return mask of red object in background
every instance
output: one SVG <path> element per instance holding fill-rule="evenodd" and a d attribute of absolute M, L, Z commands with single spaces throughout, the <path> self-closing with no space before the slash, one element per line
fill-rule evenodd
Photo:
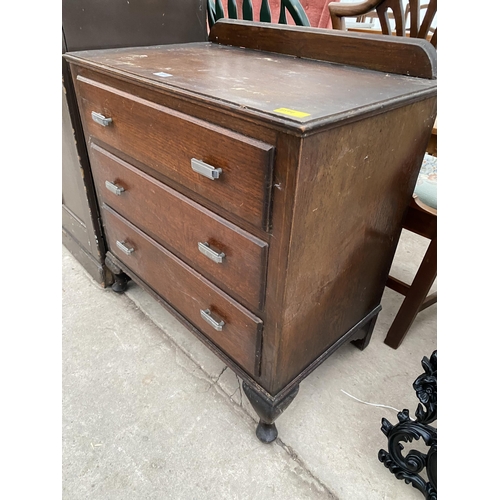
<path fill-rule="evenodd" d="M 328 28 L 332 28 L 330 14 L 327 5 L 333 1 L 341 1 L 339 0 L 299 0 L 304 9 L 309 20 L 311 27 Z M 269 0 L 271 12 L 271 19 L 273 23 L 278 23 L 280 8 L 280 0 Z M 243 0 L 237 0 L 238 14 L 238 19 L 243 19 L 242 14 L 242 6 Z M 254 2 L 254 19 L 258 18 L 258 13 L 260 9 L 260 2 Z M 295 24 L 289 13 L 287 11 L 287 20 L 288 24 L 293 25 Z"/>

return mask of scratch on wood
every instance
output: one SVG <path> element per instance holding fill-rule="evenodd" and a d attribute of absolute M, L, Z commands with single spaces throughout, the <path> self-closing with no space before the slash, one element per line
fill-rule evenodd
<path fill-rule="evenodd" d="M 243 91 L 256 95 L 264 95 L 262 92 L 254 91 L 249 90 L 243 87 L 234 87 L 230 89 L 232 90 Z"/>

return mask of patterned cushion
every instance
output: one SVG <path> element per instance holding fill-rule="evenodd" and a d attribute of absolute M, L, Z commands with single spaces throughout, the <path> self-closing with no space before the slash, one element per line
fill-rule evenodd
<path fill-rule="evenodd" d="M 422 202 L 431 207 L 437 209 L 437 158 L 426 153 L 424 157 L 414 192 Z"/>

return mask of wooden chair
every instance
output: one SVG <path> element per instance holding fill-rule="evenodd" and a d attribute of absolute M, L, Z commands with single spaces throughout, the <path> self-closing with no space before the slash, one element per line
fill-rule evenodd
<path fill-rule="evenodd" d="M 386 285 L 397 292 L 406 296 L 384 340 L 386 344 L 395 349 L 400 346 L 419 312 L 437 302 L 437 293 L 428 295 L 437 275 L 437 132 L 435 128 L 427 149 L 435 157 L 426 155 L 415 191 L 402 227 L 431 240 L 424 257 L 410 286 L 390 275 Z M 405 10 L 402 0 L 366 0 L 360 3 L 330 3 L 329 7 L 333 29 L 346 30 L 345 17 L 356 17 L 363 16 L 375 10 L 378 16 L 383 34 L 428 39 L 433 46 L 437 48 L 437 29 L 431 26 L 437 11 L 437 0 L 429 0 L 422 22 L 420 22 L 421 5 L 419 0 L 409 0 Z M 422 192 L 422 179 L 429 174 L 426 170 L 433 157 L 436 162 L 434 175 L 436 182 L 428 184 L 436 191 L 427 199 L 429 192 Z M 390 15 L 394 20 L 395 34 L 390 25 Z M 409 17 L 409 31 L 406 29 Z"/>
<path fill-rule="evenodd" d="M 378 16 L 381 27 L 382 33 L 388 35 L 407 36 L 418 38 L 428 39 L 434 47 L 437 47 L 437 29 L 431 26 L 437 11 L 437 0 L 429 0 L 423 20 L 421 22 L 421 5 L 420 0 L 408 0 L 406 10 L 403 6 L 403 0 L 366 0 L 359 3 L 330 3 L 329 7 L 332 24 L 333 29 L 346 30 L 345 21 L 345 17 L 356 17 L 364 16 L 375 10 Z M 392 12 L 392 17 L 395 23 L 395 34 L 391 28 L 389 8 Z M 406 26 L 409 13 L 409 32 L 407 33 Z"/>
<path fill-rule="evenodd" d="M 405 296 L 404 300 L 384 340 L 385 344 L 395 349 L 399 347 L 414 321 L 418 313 L 437 302 L 437 292 L 428 295 L 437 275 L 437 196 L 429 193 L 434 188 L 425 189 L 419 180 L 403 223 L 403 228 L 431 240 L 411 286 L 389 275 L 386 286 Z M 429 177 L 435 176 L 434 191 L 437 191 L 437 164 L 436 173 L 432 173 Z M 425 165 L 421 171 L 420 178 L 427 176 Z M 425 155 L 428 159 L 436 157 Z M 425 199 L 425 195 L 429 196 L 429 200 Z"/>
<path fill-rule="evenodd" d="M 309 20 L 299 0 L 280 0 L 279 24 L 287 24 L 287 11 L 297 26 L 310 26 Z M 226 17 L 222 0 L 207 0 L 207 10 L 209 27 L 211 28 L 217 20 Z M 268 0 L 261 0 L 261 4 L 259 12 L 259 21 L 264 22 L 271 22 L 271 8 Z M 242 5 L 242 14 L 243 20 L 254 21 L 254 10 L 252 0 L 243 0 Z M 238 6 L 236 0 L 227 0 L 227 17 L 234 19 L 238 19 Z"/>
<path fill-rule="evenodd" d="M 376 10 L 372 10 L 366 14 L 357 17 L 354 25 L 349 28 L 349 30 L 354 31 L 358 30 L 355 23 L 364 23 L 369 22 L 373 26 L 375 19 L 378 19 L 378 15 Z M 405 8 L 404 19 L 404 25 L 408 36 L 409 34 L 410 28 L 408 24 L 408 21 L 410 13 L 410 3 L 407 3 Z M 420 11 L 420 16 L 426 13 L 429 3 L 424 3 L 419 5 Z M 430 40 L 436 29 L 431 26 L 429 30 L 427 38 Z M 391 11 L 387 12 L 388 19 L 393 20 L 395 19 L 394 15 Z"/>

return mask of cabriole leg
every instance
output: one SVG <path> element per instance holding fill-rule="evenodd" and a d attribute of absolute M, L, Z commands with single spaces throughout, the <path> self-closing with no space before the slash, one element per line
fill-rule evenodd
<path fill-rule="evenodd" d="M 114 278 L 114 282 L 111 287 L 113 291 L 120 294 L 125 292 L 127 288 L 127 284 L 129 280 L 129 278 L 126 274 L 122 272 L 121 268 L 107 255 L 105 259 L 105 264 L 112 273 Z"/>
<path fill-rule="evenodd" d="M 249 401 L 256 412 L 260 419 L 256 430 L 256 434 L 260 441 L 264 443 L 270 443 L 274 441 L 278 435 L 278 431 L 274 422 L 286 409 L 293 400 L 297 394 L 300 386 L 298 385 L 284 397 L 279 399 L 272 399 L 263 394 L 243 381 L 243 389 Z"/>

